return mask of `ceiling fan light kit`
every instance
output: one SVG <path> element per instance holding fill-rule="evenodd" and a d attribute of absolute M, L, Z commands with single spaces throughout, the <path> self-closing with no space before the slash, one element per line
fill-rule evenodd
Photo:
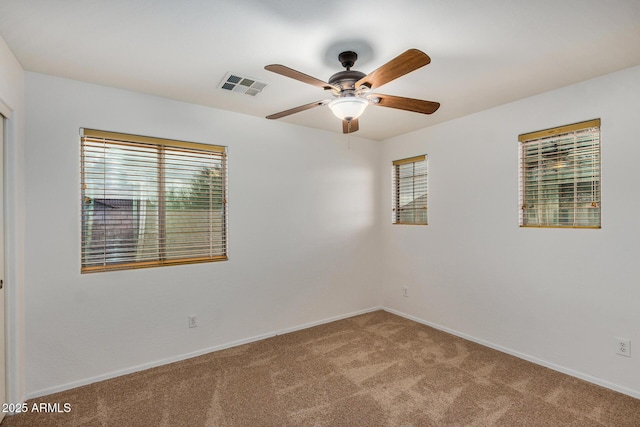
<path fill-rule="evenodd" d="M 346 70 L 336 73 L 326 82 L 279 64 L 266 65 L 265 69 L 296 80 L 319 87 L 332 93 L 333 99 L 328 99 L 307 104 L 267 116 L 267 119 L 276 119 L 319 106 L 328 105 L 334 115 L 343 121 L 343 133 L 351 133 L 359 130 L 358 119 L 369 104 L 379 106 L 426 114 L 432 114 L 441 106 L 437 102 L 379 94 L 371 94 L 370 91 L 430 63 L 430 57 L 418 49 L 410 49 L 385 64 L 368 75 L 356 70 L 351 70 L 357 59 L 357 54 L 352 51 L 344 51 L 337 58 Z"/>
<path fill-rule="evenodd" d="M 369 103 L 367 99 L 354 96 L 350 96 L 348 97 L 336 98 L 330 101 L 328 105 L 331 110 L 336 117 L 342 120 L 350 121 L 359 117 L 365 110 Z"/>

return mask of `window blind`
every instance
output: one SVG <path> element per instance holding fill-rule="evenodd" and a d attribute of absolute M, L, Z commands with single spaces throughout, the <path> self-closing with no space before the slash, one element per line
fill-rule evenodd
<path fill-rule="evenodd" d="M 427 218 L 427 166 L 426 155 L 422 155 L 415 157 L 394 161 L 392 169 L 393 193 L 392 201 L 393 205 L 392 210 L 393 213 L 392 218 L 392 224 L 410 224 L 425 225 L 428 223 Z"/>
<path fill-rule="evenodd" d="M 571 125 L 520 135 L 521 148 L 520 157 L 521 180 L 520 200 L 521 204 L 520 225 L 527 227 L 548 227 L 601 228 L 600 145 L 600 120 L 596 119 Z"/>
<path fill-rule="evenodd" d="M 227 203 L 226 147 L 84 129 L 81 138 L 81 183 L 82 253 L 81 272 L 90 272 L 227 260 Z"/>

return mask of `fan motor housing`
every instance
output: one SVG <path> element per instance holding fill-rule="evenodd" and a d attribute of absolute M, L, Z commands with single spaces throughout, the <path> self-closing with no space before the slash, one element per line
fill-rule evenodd
<path fill-rule="evenodd" d="M 347 70 L 338 72 L 331 76 L 328 82 L 329 84 L 340 87 L 343 90 L 351 90 L 355 89 L 355 83 L 362 78 L 366 76 L 365 74 L 359 71 L 351 70 Z"/>

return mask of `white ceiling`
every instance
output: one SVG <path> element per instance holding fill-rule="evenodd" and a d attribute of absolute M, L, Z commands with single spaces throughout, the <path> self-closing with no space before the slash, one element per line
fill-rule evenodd
<path fill-rule="evenodd" d="M 431 116 L 379 107 L 369 107 L 360 120 L 359 136 L 380 140 L 628 67 L 640 64 L 640 1 L 636 0 L 450 0 L 335 0 L 313 1 L 289 0 L 0 0 L 0 34 L 26 70 L 132 90 L 261 117 L 328 97 L 318 88 L 266 71 L 263 66 L 277 62 L 325 81 L 341 68 L 336 55 L 343 50 L 356 50 L 361 56 L 354 69 L 368 73 L 409 48 L 421 49 L 431 57 L 432 63 L 376 90 L 380 93 L 438 101 L 443 105 Z M 270 83 L 264 92 L 255 97 L 222 91 L 217 87 L 228 72 L 240 73 Z M 296 124 L 341 132 L 341 124 L 325 106 L 279 119 Z"/>

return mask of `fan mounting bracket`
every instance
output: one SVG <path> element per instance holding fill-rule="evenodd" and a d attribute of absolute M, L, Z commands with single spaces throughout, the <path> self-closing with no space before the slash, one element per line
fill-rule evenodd
<path fill-rule="evenodd" d="M 353 67 L 358 57 L 357 53 L 353 51 L 345 51 L 341 53 L 340 53 L 338 57 L 338 59 L 342 65 L 344 67 L 349 71 L 351 67 Z"/>

